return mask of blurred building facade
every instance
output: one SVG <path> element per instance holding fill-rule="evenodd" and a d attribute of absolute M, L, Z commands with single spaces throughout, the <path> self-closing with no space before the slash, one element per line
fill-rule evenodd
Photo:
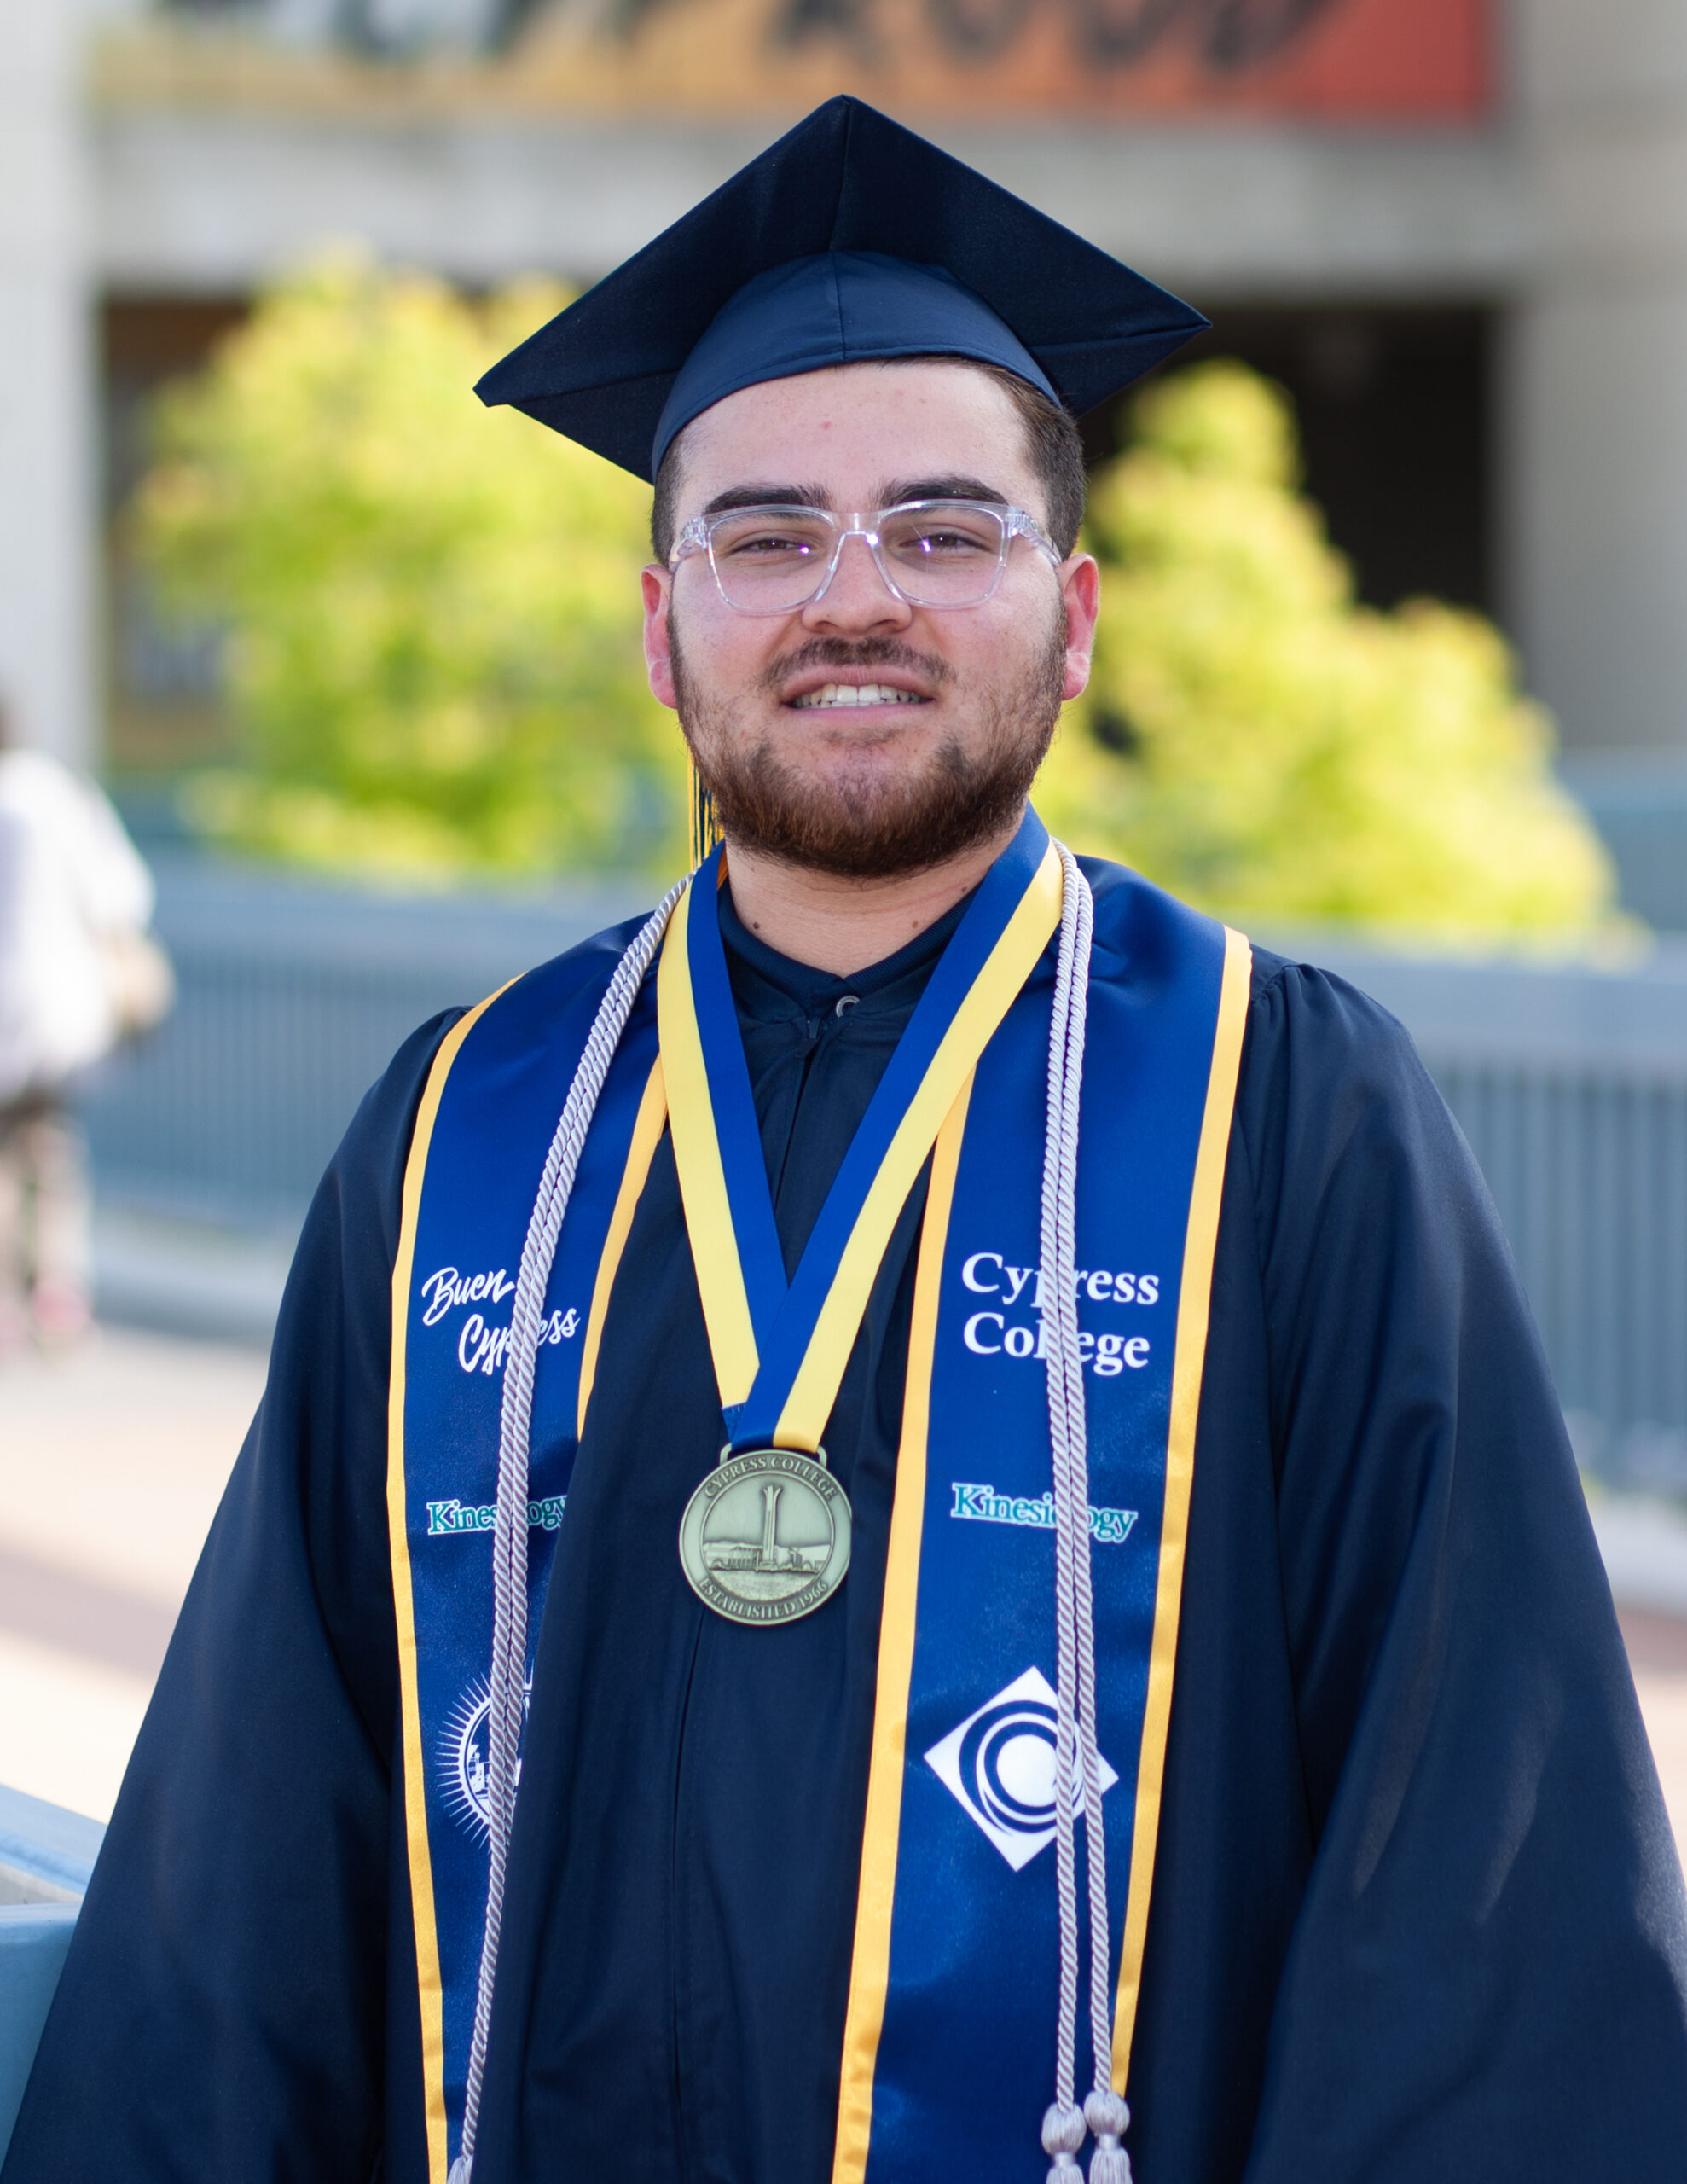
<path fill-rule="evenodd" d="M 1311 482 L 1372 600 L 1429 590 L 1493 610 L 1521 645 L 1531 684 L 1559 715 L 1571 777 L 1645 816 L 1687 764 L 1687 10 L 1667 0 L 0 0 L 0 681 L 39 739 L 70 754 L 165 764 L 214 685 L 214 660 L 174 650 L 105 577 L 104 531 L 134 469 L 136 403 L 163 374 L 196 363 L 265 276 L 330 239 L 348 238 L 477 287 L 536 267 L 586 281 L 627 255 L 817 98 L 858 90 L 1200 305 L 1216 322 L 1207 347 L 1246 356 L 1286 381 L 1301 407 Z"/>

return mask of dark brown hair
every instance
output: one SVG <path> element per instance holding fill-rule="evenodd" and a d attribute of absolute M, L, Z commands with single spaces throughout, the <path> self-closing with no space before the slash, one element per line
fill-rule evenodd
<path fill-rule="evenodd" d="M 1004 391 L 1023 425 L 1033 468 L 1045 500 L 1048 535 L 1064 559 L 1075 548 L 1085 511 L 1087 484 L 1082 444 L 1076 423 L 1068 412 L 1018 375 L 994 364 L 964 359 Z M 651 520 L 651 537 L 655 559 L 665 565 L 674 543 L 682 466 L 680 453 L 685 436 L 682 430 L 668 448 L 656 477 Z"/>

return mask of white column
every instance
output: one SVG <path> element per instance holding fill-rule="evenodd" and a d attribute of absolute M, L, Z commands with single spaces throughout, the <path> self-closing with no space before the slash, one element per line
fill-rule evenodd
<path fill-rule="evenodd" d="M 1499 395 L 1504 462 L 1510 618 L 1522 644 L 1532 684 L 1557 712 L 1570 750 L 1687 749 L 1687 4 L 1678 0 L 1518 0 L 1513 15 L 1518 122 L 1531 169 L 1539 231 L 1536 270 L 1509 332 Z"/>
<path fill-rule="evenodd" d="M 0 0 L 0 692 L 26 739 L 85 763 L 95 756 L 94 613 L 96 554 L 91 305 L 84 224 L 83 126 L 78 96 L 82 17 L 76 0 Z"/>

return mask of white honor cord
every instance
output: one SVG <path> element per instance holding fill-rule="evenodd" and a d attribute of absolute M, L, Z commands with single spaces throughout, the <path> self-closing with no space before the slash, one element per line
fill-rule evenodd
<path fill-rule="evenodd" d="M 632 1008 L 687 881 L 675 885 L 623 955 L 600 1006 L 553 1138 L 530 1220 L 515 1289 L 502 1393 L 494 1541 L 494 1623 L 490 1684 L 488 1795 L 490 1883 L 466 2089 L 461 2150 L 450 2169 L 449 2184 L 470 2184 L 498 1951 L 525 1697 L 529 1460 L 534 1377 L 551 1271 L 565 1211 L 594 1110 Z"/>
<path fill-rule="evenodd" d="M 1041 1250 L 1055 1513 L 1057 1676 L 1055 1806 L 1060 1963 L 1056 2048 L 1056 2097 L 1043 2118 L 1042 2143 L 1051 2159 L 1050 2184 L 1075 2184 L 1087 2129 L 1097 2135 L 1090 2184 L 1130 2184 L 1130 2164 L 1121 2143 L 1129 2111 L 1110 2085 L 1110 1935 L 1098 1745 L 1085 1394 L 1076 1307 L 1075 1197 L 1078 1141 L 1093 911 L 1091 888 L 1070 851 L 1059 846 L 1064 882 L 1049 1050 Z M 1075 2098 L 1079 1944 L 1074 1807 L 1080 1796 L 1085 1819 L 1090 1920 L 1089 1992 L 1093 2085 L 1081 2109 Z"/>
<path fill-rule="evenodd" d="M 1050 1048 L 1042 1200 L 1041 1278 L 1046 1310 L 1056 1520 L 1058 1663 L 1057 1745 L 1057 1862 L 1062 1953 L 1056 2100 L 1044 2117 L 1043 2140 L 1056 2184 L 1071 2184 L 1087 2124 L 1098 2135 L 1091 2184 L 1130 2184 L 1129 2160 L 1118 2144 L 1129 2115 L 1106 2081 L 1110 2048 L 1108 1929 L 1095 1706 L 1084 1397 L 1075 1307 L 1075 1175 L 1093 903 L 1089 884 L 1063 846 L 1063 905 Z M 533 1207 L 519 1271 L 503 1385 L 494 1546 L 494 1624 L 489 1728 L 489 1891 L 459 2152 L 448 2184 L 471 2184 L 496 1964 L 525 1695 L 528 1467 L 533 1382 L 545 1298 L 566 1206 L 598 1098 L 635 999 L 685 885 L 672 888 L 623 956 L 604 996 L 557 1125 Z M 1073 1816 L 1075 1776 L 1082 1779 L 1090 1885 L 1092 2040 L 1097 2082 L 1081 2111 L 1074 2100 L 1078 1938 Z"/>

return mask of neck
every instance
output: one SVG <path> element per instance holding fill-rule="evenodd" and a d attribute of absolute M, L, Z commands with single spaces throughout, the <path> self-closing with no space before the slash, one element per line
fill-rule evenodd
<path fill-rule="evenodd" d="M 1012 839 L 1020 821 L 1017 816 L 1006 828 L 954 858 L 915 872 L 872 879 L 848 877 L 805 869 L 728 842 L 727 854 L 734 908 L 745 927 L 791 961 L 844 978 L 896 953 L 934 923 L 977 886 Z"/>

